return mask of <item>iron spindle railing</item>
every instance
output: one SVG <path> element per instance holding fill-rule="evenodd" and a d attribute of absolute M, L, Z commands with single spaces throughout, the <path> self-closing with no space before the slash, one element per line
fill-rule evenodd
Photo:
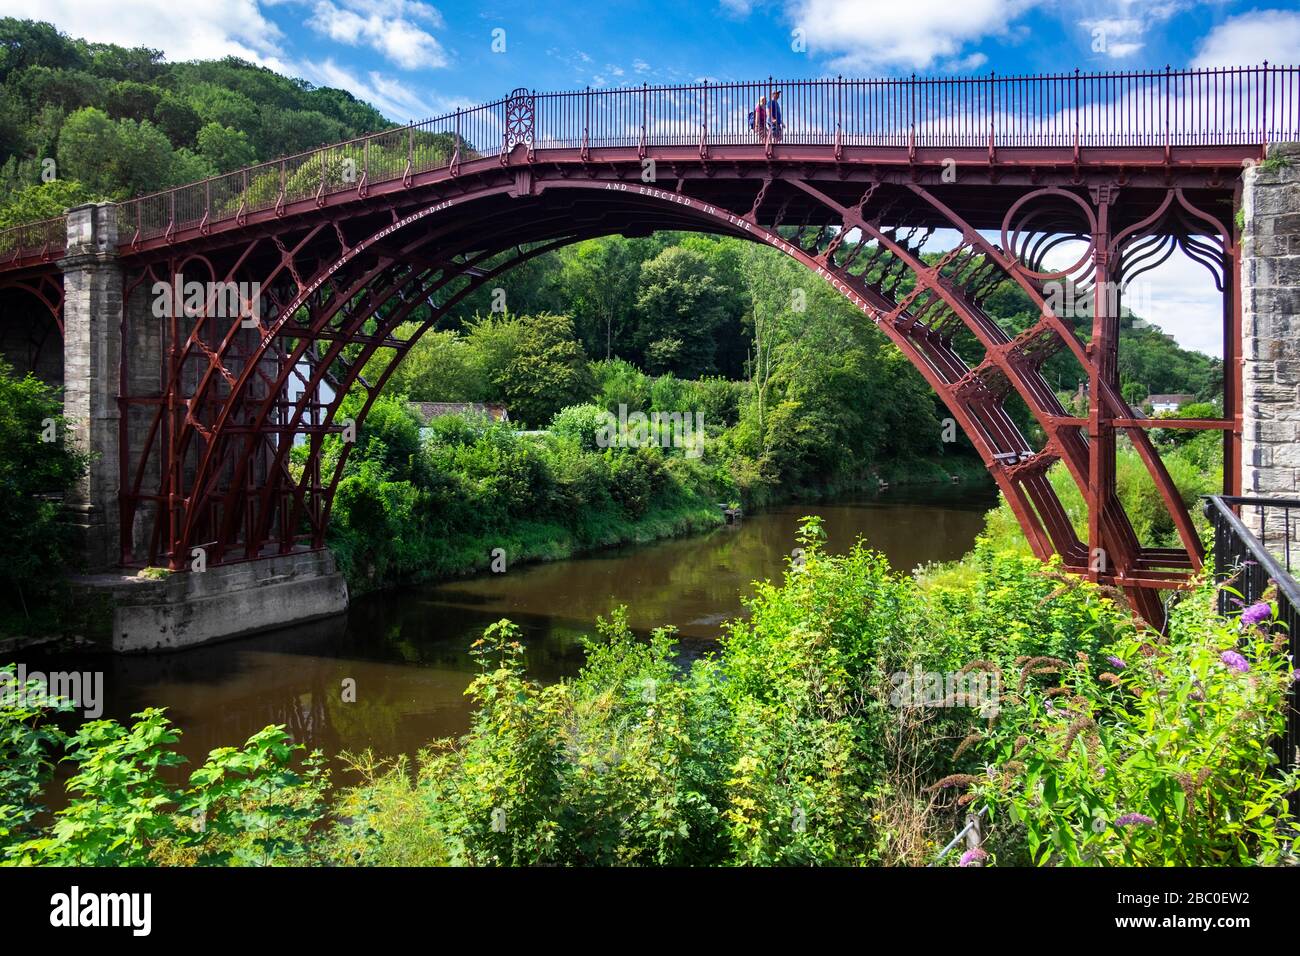
<path fill-rule="evenodd" d="M 1300 67 L 1252 67 L 975 77 L 785 80 L 593 89 L 540 94 L 522 89 L 497 101 L 250 167 L 201 182 L 134 199 L 119 205 L 119 241 L 122 245 L 233 219 L 299 201 L 362 189 L 500 153 L 522 142 L 535 150 L 650 146 L 708 147 L 766 142 L 767 137 L 750 128 L 747 117 L 761 95 L 782 90 L 783 144 L 924 148 L 1132 148 L 1203 146 L 1257 146 L 1300 137 Z M 65 249 L 61 218 L 0 231 L 0 267 L 33 257 L 56 257 Z"/>
<path fill-rule="evenodd" d="M 1212 495 L 1205 498 L 1205 512 L 1213 528 L 1216 579 L 1235 591 L 1219 590 L 1218 611 L 1226 615 L 1260 601 L 1271 584 L 1276 587 L 1278 620 L 1286 628 L 1293 668 L 1297 659 L 1297 626 L 1300 622 L 1300 587 L 1291 574 L 1292 536 L 1297 533 L 1296 519 L 1300 517 L 1300 499 L 1270 499 L 1249 497 Z M 1274 745 L 1283 766 L 1290 768 L 1300 761 L 1300 712 L 1297 708 L 1297 685 L 1293 682 L 1288 693 L 1286 730 Z M 1258 534 L 1242 517 L 1255 519 Z M 1293 794 L 1293 807 L 1300 795 Z"/>

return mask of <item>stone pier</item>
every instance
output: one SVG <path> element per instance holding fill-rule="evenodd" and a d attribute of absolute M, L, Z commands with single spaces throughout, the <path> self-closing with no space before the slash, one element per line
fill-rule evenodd
<path fill-rule="evenodd" d="M 124 282 L 117 251 L 116 206 L 108 204 L 86 204 L 69 210 L 67 255 L 59 261 L 64 283 L 64 411 L 71 439 L 91 456 L 87 474 L 66 501 L 79 537 L 83 573 L 74 585 L 86 598 L 106 598 L 111 608 L 111 625 L 104 619 L 95 636 L 118 652 L 133 652 L 176 649 L 338 614 L 348 607 L 347 586 L 328 551 L 295 553 L 141 579 L 121 562 L 142 561 L 145 552 L 138 528 L 129 529 L 124 559 L 119 500 L 123 449 L 119 400 L 123 361 L 129 363 L 132 395 L 157 391 L 159 364 L 164 360 L 162 319 L 154 316 L 144 287 L 138 287 L 130 305 L 123 302 Z M 132 420 L 128 437 L 135 442 L 148 426 L 144 420 Z M 156 463 L 145 474 L 145 481 L 154 487 L 160 478 Z"/>
<path fill-rule="evenodd" d="M 1244 420 L 1243 451 L 1243 494 L 1250 496 L 1300 497 L 1300 226 L 1300 144 L 1281 144 L 1270 146 L 1266 163 L 1245 170 L 1243 196 L 1245 224 L 1242 239 L 1242 308 Z"/>
<path fill-rule="evenodd" d="M 86 475 L 66 502 L 83 545 L 84 560 L 88 570 L 103 570 L 118 564 L 119 440 L 118 378 L 120 361 L 123 281 L 117 254 L 116 206 L 107 203 L 83 205 L 69 210 L 67 254 L 59 263 L 64 275 L 64 411 L 72 440 L 92 457 Z"/>

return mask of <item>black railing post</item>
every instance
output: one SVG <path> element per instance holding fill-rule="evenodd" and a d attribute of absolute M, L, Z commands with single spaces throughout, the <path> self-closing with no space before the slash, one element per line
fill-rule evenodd
<path fill-rule="evenodd" d="M 1226 615 L 1235 601 L 1244 607 L 1259 601 L 1271 586 L 1276 587 L 1277 620 L 1286 629 L 1292 663 L 1296 660 L 1300 649 L 1297 633 L 1300 621 L 1300 587 L 1289 572 L 1290 527 L 1289 514 L 1291 508 L 1300 508 L 1300 499 L 1266 498 L 1211 495 L 1205 499 L 1205 514 L 1210 519 L 1214 534 L 1215 580 L 1220 586 L 1229 581 L 1240 597 L 1236 599 L 1222 586 L 1218 594 L 1218 612 Z M 1282 735 L 1274 744 L 1281 766 L 1289 770 L 1297 764 L 1300 747 L 1300 714 L 1297 710 L 1297 683 L 1291 682 L 1286 699 L 1286 724 Z M 1287 567 L 1280 563 L 1262 541 L 1268 509 L 1282 509 L 1286 536 L 1282 546 Z M 1261 535 L 1255 536 L 1234 509 L 1253 506 L 1259 515 Z M 1289 797 L 1293 811 L 1300 809 L 1300 791 Z"/>

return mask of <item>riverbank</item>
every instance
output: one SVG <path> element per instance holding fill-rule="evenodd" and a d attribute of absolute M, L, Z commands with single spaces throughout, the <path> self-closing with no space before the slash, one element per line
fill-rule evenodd
<path fill-rule="evenodd" d="M 691 536 L 716 529 L 725 523 L 722 496 L 736 489 L 696 488 L 682 482 L 673 491 L 659 493 L 640 516 L 630 516 L 620 507 L 573 509 L 567 522 L 520 517 L 492 529 L 431 540 L 420 548 L 425 560 L 398 576 L 383 572 L 383 565 L 364 559 L 366 544 L 349 535 L 332 537 L 330 543 L 354 597 L 490 572 L 504 573 L 517 564 L 559 561 L 613 548 Z M 978 460 L 956 456 L 885 463 L 862 475 L 788 489 L 765 490 L 761 495 L 741 496 L 747 515 L 788 504 L 820 502 L 852 495 L 875 496 L 885 489 L 942 485 L 988 483 L 987 471 Z"/>

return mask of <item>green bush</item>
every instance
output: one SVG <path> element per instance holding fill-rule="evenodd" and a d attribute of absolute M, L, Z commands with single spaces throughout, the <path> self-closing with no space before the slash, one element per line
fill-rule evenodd
<path fill-rule="evenodd" d="M 989 767 L 970 782 L 971 791 L 992 808 L 998 862 L 1049 865 L 1185 866 L 1272 865 L 1294 859 L 1288 846 L 1296 819 L 1288 811 L 1284 796 L 1300 784 L 1300 773 L 1280 774 L 1270 740 L 1284 731 L 1287 689 L 1297 677 L 1285 652 L 1285 636 L 1269 634 L 1276 608 L 1264 605 L 1270 617 L 1260 625 L 1239 627 L 1237 621 L 1221 619 L 1212 611 L 1213 589 L 1206 588 L 1179 605 L 1167 640 L 1133 628 L 1109 645 L 1104 659 L 1088 653 L 1028 659 L 1020 669 L 1016 691 L 975 750 Z"/>
<path fill-rule="evenodd" d="M 302 761 L 280 728 L 268 728 L 239 748 L 220 748 L 180 786 L 170 783 L 177 732 L 156 709 L 143 711 L 132 726 L 92 720 L 67 737 L 49 723 L 60 702 L 38 697 L 0 703 L 0 858 L 9 863 L 105 865 L 328 862 L 349 865 L 860 865 L 929 863 L 971 809 L 986 810 L 985 859 L 1001 865 L 1246 865 L 1291 863 L 1294 822 L 1283 799 L 1298 776 L 1279 772 L 1271 744 L 1283 727 L 1285 691 L 1295 678 L 1271 604 L 1251 608 L 1248 620 L 1222 620 L 1213 611 L 1214 590 L 1204 586 L 1177 606 L 1168 638 L 1141 629 L 1097 588 L 1023 556 L 982 545 L 973 562 L 914 578 L 895 574 L 882 556 L 859 545 L 840 557 L 825 553 L 818 519 L 806 519 L 782 583 L 761 583 L 715 653 L 683 664 L 671 629 L 637 638 L 621 610 L 598 623 L 579 677 L 545 686 L 526 676 L 519 628 L 505 620 L 490 627 L 472 649 L 482 668 L 467 692 L 475 705 L 470 731 L 457 741 L 434 741 L 414 759 L 383 764 L 367 753 L 350 759 L 362 782 L 339 793 L 332 818 L 325 819 L 325 779 L 316 756 Z M 915 703 L 896 697 L 901 677 L 920 672 L 948 677 L 979 672 L 996 680 L 984 701 L 948 696 Z M 74 764 L 67 807 L 39 825 L 36 803 L 60 754 Z"/>
<path fill-rule="evenodd" d="M 595 452 L 598 447 L 598 434 L 608 421 L 608 413 L 603 409 L 595 405 L 586 404 L 567 407 L 558 411 L 551 421 L 549 431 L 554 435 L 571 439 L 584 451 Z"/>
<path fill-rule="evenodd" d="M 49 721 L 55 714 L 71 712 L 73 704 L 47 695 L 38 681 L 30 681 L 20 694 L 13 689 L 13 668 L 5 666 L 0 673 L 10 684 L 0 696 L 0 855 L 2 865 L 128 866 L 133 865 L 276 865 L 310 862 L 310 827 L 322 814 L 328 781 L 319 753 L 300 758 L 303 748 L 293 744 L 282 726 L 268 727 L 250 737 L 243 747 L 218 747 L 182 786 L 170 783 L 168 771 L 185 762 L 173 748 L 180 735 L 159 709 L 145 709 L 129 728 L 112 720 L 87 721 L 69 736 Z M 54 761 L 59 758 L 76 768 L 66 782 L 67 802 L 46 825 L 36 825 L 39 795 L 51 782 Z"/>
<path fill-rule="evenodd" d="M 49 612 L 60 586 L 64 569 L 73 562 L 74 542 L 70 525 L 66 522 L 61 499 L 83 475 L 87 459 L 69 438 L 58 391 L 31 375 L 16 377 L 8 364 L 0 360 L 0 467 L 0 610 L 6 622 L 4 630 L 31 628 L 33 613 Z"/>

